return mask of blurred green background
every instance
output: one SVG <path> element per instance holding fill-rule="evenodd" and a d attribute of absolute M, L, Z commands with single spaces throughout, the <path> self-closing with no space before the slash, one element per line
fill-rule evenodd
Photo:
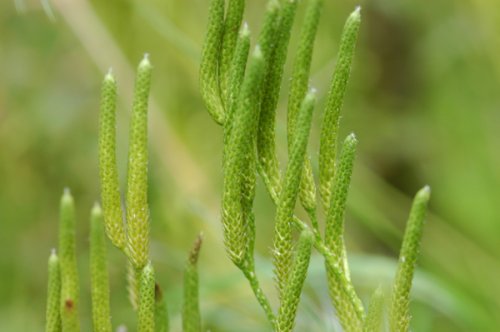
<path fill-rule="evenodd" d="M 182 271 L 189 247 L 199 231 L 206 235 L 200 261 L 201 301 L 204 326 L 212 331 L 267 331 L 266 320 L 239 271 L 230 264 L 222 247 L 219 213 L 221 186 L 221 130 L 208 116 L 198 93 L 198 64 L 207 21 L 208 0 L 51 0 L 5 0 L 0 6 L 0 331 L 43 331 L 46 287 L 46 263 L 50 249 L 57 246 L 58 201 L 64 187 L 70 187 L 77 201 L 79 266 L 81 273 L 83 331 L 89 331 L 88 218 L 91 206 L 98 198 L 97 151 L 97 127 L 100 81 L 110 66 L 119 80 L 118 155 L 123 183 L 125 173 L 133 70 L 145 52 L 149 52 L 154 66 L 150 128 L 150 196 L 152 219 L 152 255 L 159 279 L 166 292 L 174 331 L 180 330 Z M 363 20 L 351 81 L 343 111 L 342 136 L 355 131 L 360 141 L 347 215 L 347 244 L 355 285 L 364 301 L 379 284 L 390 285 L 412 195 L 424 184 L 432 185 L 431 213 L 425 230 L 419 268 L 414 285 L 412 306 L 414 331 L 497 331 L 500 326 L 500 241 L 500 157 L 498 146 L 500 139 L 500 5 L 497 0 L 436 0 L 431 2 L 379 0 L 326 1 L 315 48 L 311 82 L 319 91 L 320 101 L 309 150 L 316 161 L 321 108 L 327 91 L 344 20 L 357 4 L 362 5 Z M 321 257 L 313 257 L 297 322 L 297 331 L 340 331 L 328 299 Z M 272 237 L 273 206 L 260 184 L 256 199 L 258 268 L 265 290 L 273 295 L 272 268 L 268 260 Z M 133 326 L 134 319 L 126 299 L 124 257 L 110 246 L 113 325 L 124 323 Z M 258 33 L 266 1 L 250 0 L 245 15 L 254 35 Z M 277 129 L 282 165 L 287 161 L 284 146 L 287 79 L 285 79 Z M 285 77 L 289 75 L 306 0 L 301 1 L 293 35 Z"/>

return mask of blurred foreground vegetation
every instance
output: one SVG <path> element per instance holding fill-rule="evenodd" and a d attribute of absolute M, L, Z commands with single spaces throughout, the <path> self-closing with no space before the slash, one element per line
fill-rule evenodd
<path fill-rule="evenodd" d="M 150 53 L 154 68 L 150 129 L 151 133 L 150 194 L 152 221 L 152 257 L 165 287 L 175 331 L 180 328 L 181 273 L 190 245 L 200 230 L 206 234 L 200 261 L 201 303 L 205 328 L 218 331 L 262 331 L 267 324 L 244 279 L 225 256 L 219 222 L 222 134 L 205 111 L 198 92 L 198 64 L 207 18 L 207 0 L 155 0 L 69 1 L 9 0 L 0 2 L 0 244 L 0 331 L 41 331 L 44 323 L 47 259 L 51 248 L 56 246 L 58 199 L 64 187 L 71 187 L 77 202 L 79 267 L 82 275 L 83 330 L 90 330 L 90 311 L 88 295 L 88 222 L 91 206 L 98 197 L 97 154 L 97 124 L 100 82 L 110 66 L 119 81 L 118 152 L 122 181 L 125 177 L 128 121 L 134 67 L 145 52 Z M 496 143 L 500 141 L 500 39 L 500 4 L 495 0 L 438 0 L 431 2 L 374 0 L 350 1 L 326 1 L 315 49 L 311 84 L 317 88 L 322 105 L 334 63 L 343 21 L 357 4 L 362 4 L 364 17 L 352 76 L 343 112 L 342 137 L 353 130 L 360 140 L 357 166 L 354 172 L 347 217 L 347 242 L 355 285 L 365 299 L 378 284 L 390 284 L 412 194 L 425 183 L 432 187 L 431 214 L 425 229 L 420 264 L 413 290 L 413 331 L 495 331 L 499 325 L 500 289 L 497 285 L 500 274 L 500 157 Z M 304 297 L 299 308 L 297 330 L 330 331 L 338 327 L 328 301 L 321 258 L 313 257 Z M 273 290 L 268 259 L 274 209 L 263 188 L 257 189 L 257 248 L 265 288 Z M 110 249 L 113 323 L 131 322 L 130 308 L 126 300 L 124 259 L 115 249 Z M 246 11 L 250 29 L 260 26 L 266 0 L 251 0 Z M 281 105 L 277 130 L 285 159 L 285 103 Z M 310 139 L 316 152 L 320 126 L 317 120 Z M 292 34 L 292 49 L 297 46 L 297 33 Z M 304 16 L 302 3 L 296 23 Z"/>

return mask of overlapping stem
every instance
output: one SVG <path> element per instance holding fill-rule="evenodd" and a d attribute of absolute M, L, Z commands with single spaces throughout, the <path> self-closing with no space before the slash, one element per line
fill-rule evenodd
<path fill-rule="evenodd" d="M 275 269 L 276 281 L 280 299 L 283 298 L 285 290 L 291 270 L 292 264 L 293 243 L 292 240 L 292 221 L 295 205 L 298 195 L 303 168 L 305 156 L 315 101 L 315 92 L 311 92 L 304 98 L 297 123 L 297 131 L 295 139 L 292 145 L 291 153 L 285 174 L 283 187 L 277 207 L 275 226 L 275 231 L 273 251 L 273 260 Z"/>
<path fill-rule="evenodd" d="M 427 206 L 430 196 L 430 189 L 427 185 L 417 193 L 414 199 L 407 224 L 400 253 L 398 265 L 392 294 L 391 305 L 389 314 L 390 332 L 404 332 L 409 330 L 410 315 L 409 312 L 410 292 L 416 263 L 418 257 L 424 222 L 426 216 Z"/>
<path fill-rule="evenodd" d="M 342 273 L 345 277 L 345 281 L 353 288 L 351 284 L 343 236 L 344 228 L 344 215 L 346 207 L 347 196 L 351 178 L 357 142 L 355 137 L 352 133 L 344 141 L 337 172 L 336 172 L 331 195 L 331 202 L 326 219 L 325 236 L 325 243 L 332 253 L 332 257 L 334 261 L 340 268 Z M 362 326 L 364 312 L 361 316 L 351 302 L 348 295 L 342 289 L 332 271 L 331 264 L 326 263 L 328 286 L 332 301 L 337 310 L 337 314 L 345 331 L 358 331 Z"/>
<path fill-rule="evenodd" d="M 224 240 L 227 251 L 232 261 L 238 266 L 242 266 L 245 260 L 247 247 L 246 217 L 245 213 L 246 209 L 243 200 L 248 195 L 252 195 L 248 191 L 252 184 L 246 181 L 255 181 L 251 174 L 244 172 L 250 165 L 244 164 L 249 160 L 249 155 L 253 153 L 253 140 L 256 123 L 256 116 L 257 112 L 256 101 L 257 92 L 262 79 L 263 69 L 263 58 L 259 46 L 255 50 L 251 57 L 248 72 L 242 84 L 241 91 L 234 116 L 234 122 L 228 146 L 224 167 L 224 186 L 222 202 L 222 218 L 224 234 Z M 242 176 L 243 173 L 249 177 Z"/>
<path fill-rule="evenodd" d="M 104 234 L 103 218 L 101 209 L 98 204 L 95 204 L 91 212 L 90 251 L 90 266 L 91 288 L 92 312 L 93 330 L 96 332 L 112 332 L 110 308 L 109 289 L 109 278 L 107 269 L 106 252 L 106 246 Z"/>
<path fill-rule="evenodd" d="M 308 4 L 303 25 L 302 25 L 299 43 L 292 74 L 289 96 L 287 118 L 287 131 L 288 151 L 290 151 L 294 136 L 297 118 L 301 102 L 306 94 L 309 82 L 309 76 L 315 38 L 319 21 L 323 0 L 311 0 Z M 310 159 L 306 159 L 299 197 L 303 206 L 313 221 L 316 219 L 316 186 L 314 180 L 311 163 Z M 313 222 L 313 226 L 318 231 L 317 226 Z"/>
<path fill-rule="evenodd" d="M 257 135 L 257 145 L 259 173 L 268 179 L 277 193 L 281 190 L 281 178 L 278 161 L 276 157 L 275 134 L 275 123 L 276 113 L 283 73 L 292 27 L 296 13 L 297 1 L 292 0 L 284 3 L 277 17 L 278 21 L 273 23 L 271 20 L 276 14 L 273 12 L 268 12 L 268 19 L 266 19 L 264 27 L 260 36 L 260 40 L 263 45 L 267 45 L 265 54 L 266 66 L 266 73 L 262 87 L 261 98 L 261 105 Z"/>
<path fill-rule="evenodd" d="M 327 103 L 325 108 L 323 121 L 320 136 L 319 168 L 320 172 L 319 176 L 320 182 L 320 193 L 324 209 L 328 212 L 331 196 L 331 187 L 335 172 L 335 165 L 340 114 L 347 85 L 350 74 L 351 66 L 361 19 L 360 12 L 360 6 L 349 16 L 345 24 L 341 39 L 337 62 L 328 97 Z"/>

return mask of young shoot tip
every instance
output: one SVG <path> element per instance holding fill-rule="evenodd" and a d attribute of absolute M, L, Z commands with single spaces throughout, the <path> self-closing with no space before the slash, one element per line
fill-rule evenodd
<path fill-rule="evenodd" d="M 91 212 L 92 215 L 100 215 L 102 214 L 102 210 L 99 203 L 97 202 L 98 201 L 94 202 Z"/>
<path fill-rule="evenodd" d="M 259 44 L 257 44 L 254 49 L 253 53 L 253 57 L 256 58 L 262 58 L 263 56 L 261 48 Z"/>
<path fill-rule="evenodd" d="M 250 35 L 250 31 L 248 23 L 245 21 L 242 26 L 241 31 L 240 30 L 241 37 L 248 37 Z"/>
<path fill-rule="evenodd" d="M 425 185 L 422 189 L 421 188 L 417 194 L 417 195 L 420 199 L 427 200 L 425 201 L 429 200 L 431 192 L 431 189 L 429 185 Z"/>
<path fill-rule="evenodd" d="M 358 141 L 356 136 L 353 132 L 349 134 L 346 138 L 346 142 L 351 142 L 355 144 L 357 144 Z"/>
<path fill-rule="evenodd" d="M 140 69 L 142 67 L 151 67 L 151 63 L 149 57 L 149 53 L 145 53 L 142 60 L 141 61 L 139 65 Z"/>

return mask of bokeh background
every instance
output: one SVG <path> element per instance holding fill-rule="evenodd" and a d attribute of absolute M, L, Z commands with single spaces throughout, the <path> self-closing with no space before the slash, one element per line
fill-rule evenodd
<path fill-rule="evenodd" d="M 208 0 L 42 0 L 6 0 L 0 2 L 0 331 L 43 331 L 46 288 L 46 263 L 50 249 L 57 246 L 58 201 L 64 187 L 70 187 L 77 201 L 79 265 L 83 303 L 81 316 L 84 331 L 90 331 L 88 260 L 88 215 L 93 202 L 98 199 L 97 134 L 100 81 L 110 66 L 119 80 L 118 155 L 123 187 L 128 145 L 128 129 L 134 68 L 146 51 L 155 67 L 152 87 L 150 133 L 150 196 L 152 219 L 152 255 L 159 279 L 166 292 L 174 331 L 180 330 L 182 270 L 190 246 L 199 231 L 204 231 L 205 241 L 200 260 L 201 303 L 204 326 L 213 331 L 268 331 L 265 319 L 240 272 L 229 263 L 222 246 L 219 213 L 221 189 L 221 129 L 209 118 L 198 92 L 198 64 L 207 21 Z M 347 16 L 358 4 L 362 5 L 363 21 L 342 121 L 342 136 L 355 131 L 360 141 L 347 215 L 347 245 L 356 288 L 365 301 L 379 284 L 389 288 L 412 195 L 426 183 L 432 187 L 431 211 L 425 229 L 421 257 L 412 295 L 413 331 L 497 331 L 500 326 L 500 241 L 500 55 L 500 6 L 497 0 L 444 0 L 424 1 L 360 0 L 326 1 L 315 47 L 311 83 L 319 91 L 320 101 L 310 143 L 310 153 L 316 161 L 321 111 L 335 61 L 341 29 Z M 299 311 L 296 331 L 339 331 L 328 300 L 321 257 L 314 256 Z M 274 208 L 260 183 L 256 199 L 258 271 L 266 291 L 273 295 L 272 268 L 268 260 L 272 238 Z M 125 258 L 110 245 L 110 267 L 114 326 L 124 323 L 134 327 L 134 317 L 125 297 Z M 285 140 L 286 78 L 276 126 L 282 165 L 286 165 Z M 266 0 L 250 0 L 245 16 L 254 35 L 259 31 Z M 306 0 L 302 0 L 296 20 L 285 77 L 289 75 Z"/>

